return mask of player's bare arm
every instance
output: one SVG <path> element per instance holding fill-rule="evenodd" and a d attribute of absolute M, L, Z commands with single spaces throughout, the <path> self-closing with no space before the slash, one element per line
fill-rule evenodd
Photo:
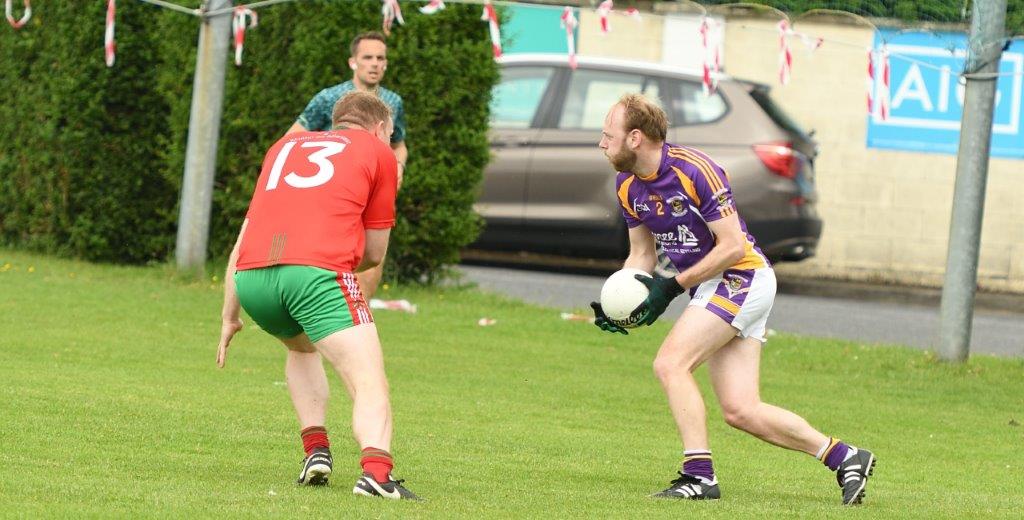
<path fill-rule="evenodd" d="M 234 276 L 239 253 L 239 248 L 248 222 L 247 218 L 242 224 L 238 238 L 229 257 L 224 279 L 225 293 L 222 311 L 222 329 L 216 359 L 218 367 L 222 368 L 225 364 L 228 346 L 234 335 L 242 328 L 243 324 L 240 318 L 240 304 L 235 285 Z"/>
<path fill-rule="evenodd" d="M 695 286 L 714 277 L 737 263 L 745 256 L 745 235 L 741 228 L 737 214 L 733 213 L 727 217 L 708 223 L 708 227 L 715 236 L 716 242 L 708 254 L 694 265 L 675 277 L 680 286 L 687 288 Z"/>
<path fill-rule="evenodd" d="M 391 146 L 395 153 L 396 158 L 400 164 L 404 165 L 407 161 L 408 157 L 408 149 L 404 140 L 396 143 L 392 143 Z"/>
<path fill-rule="evenodd" d="M 404 175 L 405 168 L 408 158 L 408 150 L 404 140 L 396 143 L 391 143 L 391 146 L 394 151 L 398 163 L 397 178 L 397 183 L 398 187 L 401 187 Z"/>
<path fill-rule="evenodd" d="M 362 260 L 355 270 L 357 273 L 377 266 L 382 262 L 387 250 L 390 234 L 390 228 L 385 229 L 367 229 L 365 232 L 365 245 L 364 254 Z"/>
<path fill-rule="evenodd" d="M 646 225 L 641 224 L 628 230 L 628 234 L 630 247 L 629 254 L 623 265 L 624 268 L 633 268 L 640 269 L 648 273 L 652 272 L 656 264 L 657 260 L 656 242 L 652 233 Z"/>

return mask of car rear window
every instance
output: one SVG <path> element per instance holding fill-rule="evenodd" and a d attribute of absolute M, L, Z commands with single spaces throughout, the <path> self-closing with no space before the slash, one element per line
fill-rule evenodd
<path fill-rule="evenodd" d="M 777 105 L 769 95 L 769 90 L 767 87 L 758 85 L 751 89 L 750 95 L 774 122 L 782 128 L 799 136 L 807 136 L 806 132 Z"/>

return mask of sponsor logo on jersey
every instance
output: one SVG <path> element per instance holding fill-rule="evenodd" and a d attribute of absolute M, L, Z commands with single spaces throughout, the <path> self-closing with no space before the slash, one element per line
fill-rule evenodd
<path fill-rule="evenodd" d="M 642 212 L 650 212 L 650 209 L 646 202 L 642 202 L 639 198 L 633 200 L 633 211 L 638 214 Z"/>
<path fill-rule="evenodd" d="M 677 229 L 679 237 L 679 242 L 684 246 L 692 247 L 698 245 L 698 240 L 694 233 L 685 225 L 679 225 Z"/>
<path fill-rule="evenodd" d="M 700 243 L 694 233 L 686 225 L 678 225 L 675 231 L 663 232 L 652 232 L 655 239 L 660 243 L 672 246 L 679 246 L 690 247 L 696 246 Z"/>

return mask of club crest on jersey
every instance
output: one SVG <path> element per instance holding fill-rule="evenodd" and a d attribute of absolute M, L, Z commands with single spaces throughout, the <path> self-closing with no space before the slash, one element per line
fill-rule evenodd
<path fill-rule="evenodd" d="M 679 194 L 670 198 L 666 201 L 669 205 L 671 209 L 671 215 L 675 217 L 680 217 L 686 215 L 688 212 L 685 195 Z"/>
<path fill-rule="evenodd" d="M 713 194 L 716 200 L 720 209 L 730 208 L 732 206 L 732 202 L 728 191 L 724 188 Z"/>
<path fill-rule="evenodd" d="M 726 275 L 724 278 L 724 283 L 730 299 L 741 293 L 749 292 L 749 287 L 745 288 L 743 287 L 745 279 L 737 275 Z"/>

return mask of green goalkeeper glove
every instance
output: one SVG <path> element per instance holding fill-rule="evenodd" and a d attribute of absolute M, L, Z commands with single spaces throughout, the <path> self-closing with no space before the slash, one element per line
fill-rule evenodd
<path fill-rule="evenodd" d="M 604 331 L 615 333 L 620 333 L 628 335 L 628 332 L 622 327 L 612 323 L 603 310 L 600 303 L 596 302 L 591 302 L 591 306 L 594 311 L 595 317 L 594 324 Z"/>
<path fill-rule="evenodd" d="M 647 306 L 647 311 L 643 318 L 640 320 L 639 324 L 650 325 L 654 323 L 664 312 L 672 300 L 684 292 L 685 288 L 679 285 L 674 276 L 666 278 L 655 275 L 653 278 L 648 276 L 638 274 L 634 277 L 649 289 L 649 294 L 643 305 Z"/>

